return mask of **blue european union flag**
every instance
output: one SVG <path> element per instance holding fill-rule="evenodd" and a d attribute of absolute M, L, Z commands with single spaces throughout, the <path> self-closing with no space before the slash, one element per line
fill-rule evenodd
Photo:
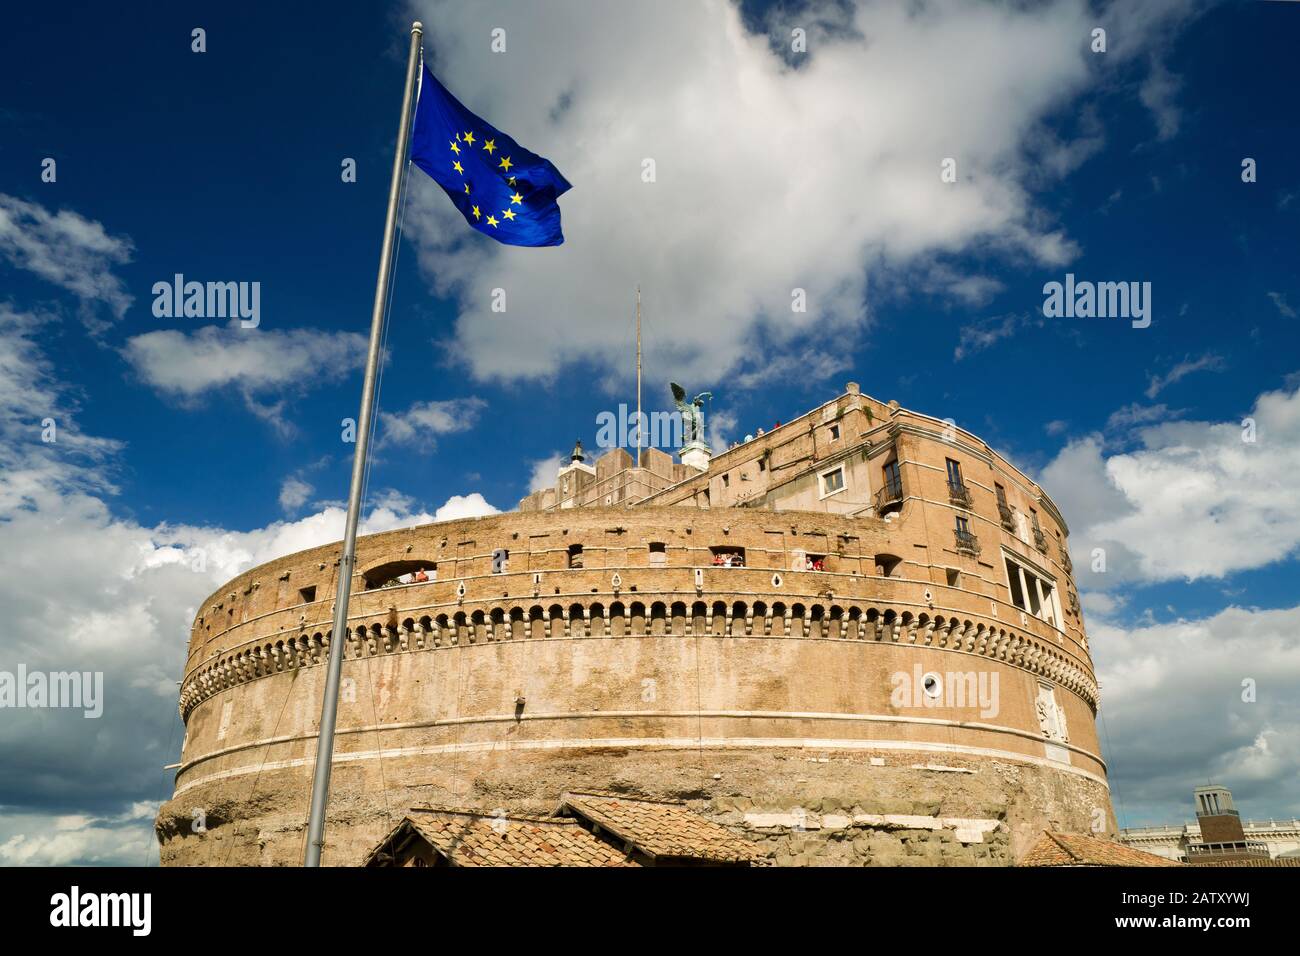
<path fill-rule="evenodd" d="M 465 108 L 424 66 L 412 137 L 411 160 L 442 187 L 471 226 L 502 243 L 523 246 L 557 246 L 564 241 L 557 197 L 572 187 L 551 162 L 533 153 Z"/>

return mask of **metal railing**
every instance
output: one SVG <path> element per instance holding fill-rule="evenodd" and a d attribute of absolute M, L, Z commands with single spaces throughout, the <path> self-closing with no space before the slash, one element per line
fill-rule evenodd
<path fill-rule="evenodd" d="M 1036 548 L 1041 552 L 1045 554 L 1047 551 L 1047 541 L 1044 533 L 1041 528 L 1035 527 L 1033 531 L 1034 540 Z"/>
<path fill-rule="evenodd" d="M 883 511 L 888 506 L 901 503 L 904 496 L 901 478 L 890 479 L 876 494 L 875 503 L 877 512 Z"/>
<path fill-rule="evenodd" d="M 965 553 L 977 556 L 980 552 L 978 540 L 974 534 L 968 531 L 955 530 L 956 550 L 961 553 Z"/>
<path fill-rule="evenodd" d="M 1014 516 L 1012 510 L 1005 500 L 999 499 L 997 505 L 1002 527 L 1009 532 L 1015 532 L 1015 527 Z"/>
<path fill-rule="evenodd" d="M 948 481 L 948 490 L 950 502 L 967 509 L 972 509 L 972 499 L 968 488 L 962 481 Z"/>

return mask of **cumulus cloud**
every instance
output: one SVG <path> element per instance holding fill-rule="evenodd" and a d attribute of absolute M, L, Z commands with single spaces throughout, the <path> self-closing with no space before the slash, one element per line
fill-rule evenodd
<path fill-rule="evenodd" d="M 438 521 L 447 521 L 463 518 L 476 517 L 499 513 L 499 509 L 488 503 L 480 493 L 475 492 L 464 496 L 454 495 L 443 505 L 436 510 L 433 520 Z"/>
<path fill-rule="evenodd" d="M 380 445 L 400 444 L 428 448 L 434 447 L 437 436 L 467 430 L 475 425 L 488 403 L 477 397 L 468 398 L 437 401 L 416 402 L 407 409 L 399 412 L 380 412 L 379 417 L 382 427 Z"/>
<path fill-rule="evenodd" d="M 122 282 L 113 272 L 113 267 L 129 262 L 134 251 L 130 238 L 110 235 L 100 223 L 69 210 L 51 212 L 42 205 L 0 193 L 0 254 L 12 265 L 33 273 L 47 282 L 73 293 L 81 303 L 83 318 L 92 330 L 100 331 L 109 324 L 99 317 L 104 307 L 117 319 L 121 319 L 133 300 Z"/>
<path fill-rule="evenodd" d="M 297 476 L 288 476 L 282 482 L 278 500 L 282 509 L 287 512 L 292 512 L 302 507 L 314 492 L 314 486 Z"/>
<path fill-rule="evenodd" d="M 1294 555 L 1300 544 L 1300 497 L 1295 494 L 1295 477 L 1300 471 L 1300 388 L 1292 387 L 1260 394 L 1246 422 L 1167 421 L 1136 427 L 1131 434 L 1132 449 L 1114 452 L 1100 435 L 1088 435 L 1070 442 L 1042 472 L 1041 479 L 1072 523 L 1071 544 L 1078 564 L 1080 585 L 1107 590 L 1125 583 L 1222 577 L 1235 571 L 1258 568 Z M 1106 549 L 1106 573 L 1091 572 L 1093 548 Z"/>
<path fill-rule="evenodd" d="M 1211 779 L 1230 783 L 1243 818 L 1300 817 L 1300 779 L 1293 773 L 1300 760 L 1300 607 L 1266 610 L 1230 607 L 1208 618 L 1128 629 L 1090 621 L 1090 641 L 1102 687 L 1102 715 L 1106 723 L 1112 788 L 1129 814 L 1128 825 L 1180 822 L 1191 815 L 1191 790 Z"/>
<path fill-rule="evenodd" d="M 111 863 L 140 865 L 156 858 L 150 823 L 154 805 L 169 795 L 171 779 L 162 767 L 176 759 L 182 734 L 175 699 L 190 627 L 198 605 L 227 579 L 255 564 L 342 538 L 345 515 L 341 507 L 327 503 L 311 514 L 249 530 L 168 524 L 149 527 L 113 514 L 111 473 L 121 446 L 78 431 L 74 405 L 38 345 L 46 320 L 0 306 L 0 520 L 6 543 L 0 550 L 0 606 L 5 609 L 5 633 L 0 642 L 0 670 L 103 672 L 103 715 L 87 720 L 80 709 L 13 710 L 0 723 L 0 863 Z M 385 492 L 375 496 L 360 526 L 363 534 L 497 510 L 476 493 L 454 496 L 431 513 L 409 497 Z M 58 419 L 58 441 L 42 442 L 39 421 L 48 414 Z M 290 480 L 282 489 L 282 501 L 305 503 L 304 489 Z"/>
<path fill-rule="evenodd" d="M 1060 171 L 1073 167 L 1059 155 L 1072 144 L 1043 134 L 1052 117 L 1097 80 L 1087 38 L 1098 17 L 1082 2 L 1004 6 L 946 0 L 924 4 L 869 3 L 773 13 L 771 37 L 746 31 L 735 5 L 718 2 L 511 5 L 420 2 L 410 10 L 440 28 L 428 36 L 434 68 L 468 106 L 556 162 L 576 187 L 562 198 L 567 244 L 554 250 L 509 249 L 468 234 L 439 190 L 419 176 L 413 178 L 407 229 L 438 292 L 459 300 L 454 348 L 480 378 L 543 377 L 574 360 L 622 368 L 629 329 L 608 317 L 626 314 L 638 280 L 653 303 L 654 342 L 647 345 L 647 364 L 708 385 L 754 355 L 757 340 L 781 350 L 813 334 L 858 335 L 869 317 L 871 282 L 972 248 L 1056 267 L 1074 255 L 1074 244 L 1033 201 L 1026 185 L 1055 154 Z M 1108 55 L 1108 65 L 1138 54 L 1144 33 L 1166 26 L 1168 15 L 1125 15 L 1134 46 Z M 977 277 L 949 276 L 941 285 L 960 300 L 979 301 L 993 290 Z M 507 55 L 460 40 L 500 26 L 508 31 Z M 791 23 L 810 29 L 807 55 L 786 55 Z M 508 312 L 489 312 L 493 288 L 510 290 Z M 958 183 L 940 182 L 940 162 L 957 159 Z M 791 311 L 796 288 L 807 293 L 807 312 Z M 641 181 L 647 159 L 655 161 L 655 182 Z M 555 49 L 581 49 L 583 56 L 556 58 Z"/>
<path fill-rule="evenodd" d="M 303 329 L 284 330 L 244 329 L 235 322 L 228 326 L 206 326 L 189 333 L 177 330 L 159 330 L 129 338 L 122 354 L 146 383 L 166 394 L 188 399 L 219 388 L 234 386 L 251 393 L 286 387 L 310 388 L 323 366 L 342 372 L 362 367 L 367 341 L 360 334 Z"/>
<path fill-rule="evenodd" d="M 559 452 L 551 456 L 531 462 L 529 484 L 529 493 L 553 487 L 555 486 L 558 470 L 566 461 L 566 457 Z"/>
<path fill-rule="evenodd" d="M 351 332 L 331 332 L 314 329 L 268 330 L 260 328 L 244 329 L 235 321 L 226 326 L 206 326 L 191 332 L 169 329 L 146 333 L 129 338 L 120 352 L 144 382 L 165 395 L 186 403 L 196 403 L 202 396 L 227 389 L 241 396 L 247 409 L 285 438 L 297 431 L 285 414 L 289 404 L 283 394 L 307 392 L 323 380 L 321 369 L 330 369 L 330 378 L 363 367 L 367 343 L 365 337 Z"/>

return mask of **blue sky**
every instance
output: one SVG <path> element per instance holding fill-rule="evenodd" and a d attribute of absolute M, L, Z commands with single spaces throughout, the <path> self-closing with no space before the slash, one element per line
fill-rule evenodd
<path fill-rule="evenodd" d="M 1188 817 L 1191 786 L 1212 774 L 1232 786 L 1245 816 L 1297 815 L 1296 573 L 1300 360 L 1300 132 L 1294 121 L 1300 3 L 1168 3 L 1056 3 L 1019 11 L 952 2 L 919 6 L 913 15 L 866 6 L 670 6 L 651 14 L 577 4 L 170 5 L 12 10 L 0 44 L 0 303 L 6 306 L 7 489 L 1 498 L 13 553 L 38 537 L 129 565 L 136 590 L 90 575 L 69 613 L 148 635 L 146 694 L 100 736 L 106 752 L 174 732 L 174 691 L 192 606 L 235 568 L 327 538 L 347 486 L 351 447 L 340 440 L 340 420 L 356 412 L 410 19 L 424 19 L 430 66 L 467 106 L 553 161 L 575 186 L 561 201 L 568 243 L 555 249 L 500 249 L 465 228 L 438 191 L 414 170 L 390 322 L 369 527 L 512 507 L 577 437 L 593 445 L 598 414 L 632 399 L 632 290 L 643 286 L 649 405 L 667 406 L 669 378 L 715 395 L 711 411 L 723 440 L 793 417 L 858 381 L 869 395 L 959 422 L 1042 480 L 1070 520 L 1077 565 L 1100 545 L 1112 556 L 1106 575 L 1080 574 L 1112 746 L 1112 779 L 1130 825 Z M 150 802 L 167 791 L 162 752 L 132 757 L 111 785 L 56 768 L 86 748 L 79 726 L 59 723 L 60 743 L 42 755 L 15 724 L 0 734 L 0 760 L 27 772 L 0 792 L 0 849 L 12 860 L 88 859 L 90 836 L 129 856 Z M 208 319 L 154 317 L 151 287 L 178 272 L 196 280 L 261 282 L 261 326 L 248 332 Z M 1082 280 L 1151 282 L 1153 323 L 1043 317 L 1043 285 L 1070 272 Z M 12 555 L 17 632 L 0 664 L 33 647 L 71 584 L 49 567 L 33 574 Z M 1247 415 L 1262 422 L 1256 445 L 1223 451 Z M 41 447 L 38 421 L 50 414 L 69 440 Z M 1254 706 L 1239 702 L 1239 681 L 1268 673 Z M 210 558 L 206 573 L 172 577 L 196 550 Z M 792 287 L 809 290 L 809 314 L 789 316 Z M 809 32 L 803 58 L 786 50 L 792 25 Z M 512 297 L 505 317 L 484 305 L 496 286 Z M 507 53 L 489 52 L 490 27 L 507 29 Z M 958 183 L 939 184 L 940 161 L 956 158 Z M 1093 26 L 1108 29 L 1106 53 L 1088 50 Z M 68 821 L 62 843 L 40 832 L 54 818 Z M 206 29 L 207 52 L 191 52 L 193 27 Z M 657 182 L 641 180 L 643 158 L 657 158 Z M 40 181 L 45 158 L 57 160 L 57 182 Z M 1241 181 L 1244 157 L 1257 161 L 1257 182 Z M 356 159 L 357 182 L 341 181 L 343 159 Z"/>

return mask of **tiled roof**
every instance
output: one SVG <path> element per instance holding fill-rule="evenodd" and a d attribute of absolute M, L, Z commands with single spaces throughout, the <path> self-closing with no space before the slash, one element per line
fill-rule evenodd
<path fill-rule="evenodd" d="M 571 791 L 563 795 L 562 811 L 576 814 L 620 840 L 631 844 L 650 857 L 661 860 L 689 859 L 720 863 L 754 863 L 759 856 L 751 842 L 691 811 L 681 802 L 632 799 L 622 795 L 597 791 Z"/>
<path fill-rule="evenodd" d="M 1159 856 L 1141 851 L 1107 839 L 1080 834 L 1070 834 L 1044 831 L 1043 836 L 1019 862 L 1018 866 L 1096 866 L 1141 867 L 1179 866 L 1183 864 Z"/>
<path fill-rule="evenodd" d="M 1269 859 L 1261 858 L 1246 858 L 1231 860 L 1207 861 L 1197 860 L 1188 865 L 1203 867 L 1300 867 L 1300 858 L 1283 856 Z"/>
<path fill-rule="evenodd" d="M 389 852 L 395 838 L 406 832 L 413 832 L 428 842 L 455 866 L 637 866 L 617 850 L 589 832 L 574 819 L 493 814 L 481 811 L 434 808 L 410 810 L 408 815 L 371 853 L 365 862 L 367 866 L 382 852 Z"/>

